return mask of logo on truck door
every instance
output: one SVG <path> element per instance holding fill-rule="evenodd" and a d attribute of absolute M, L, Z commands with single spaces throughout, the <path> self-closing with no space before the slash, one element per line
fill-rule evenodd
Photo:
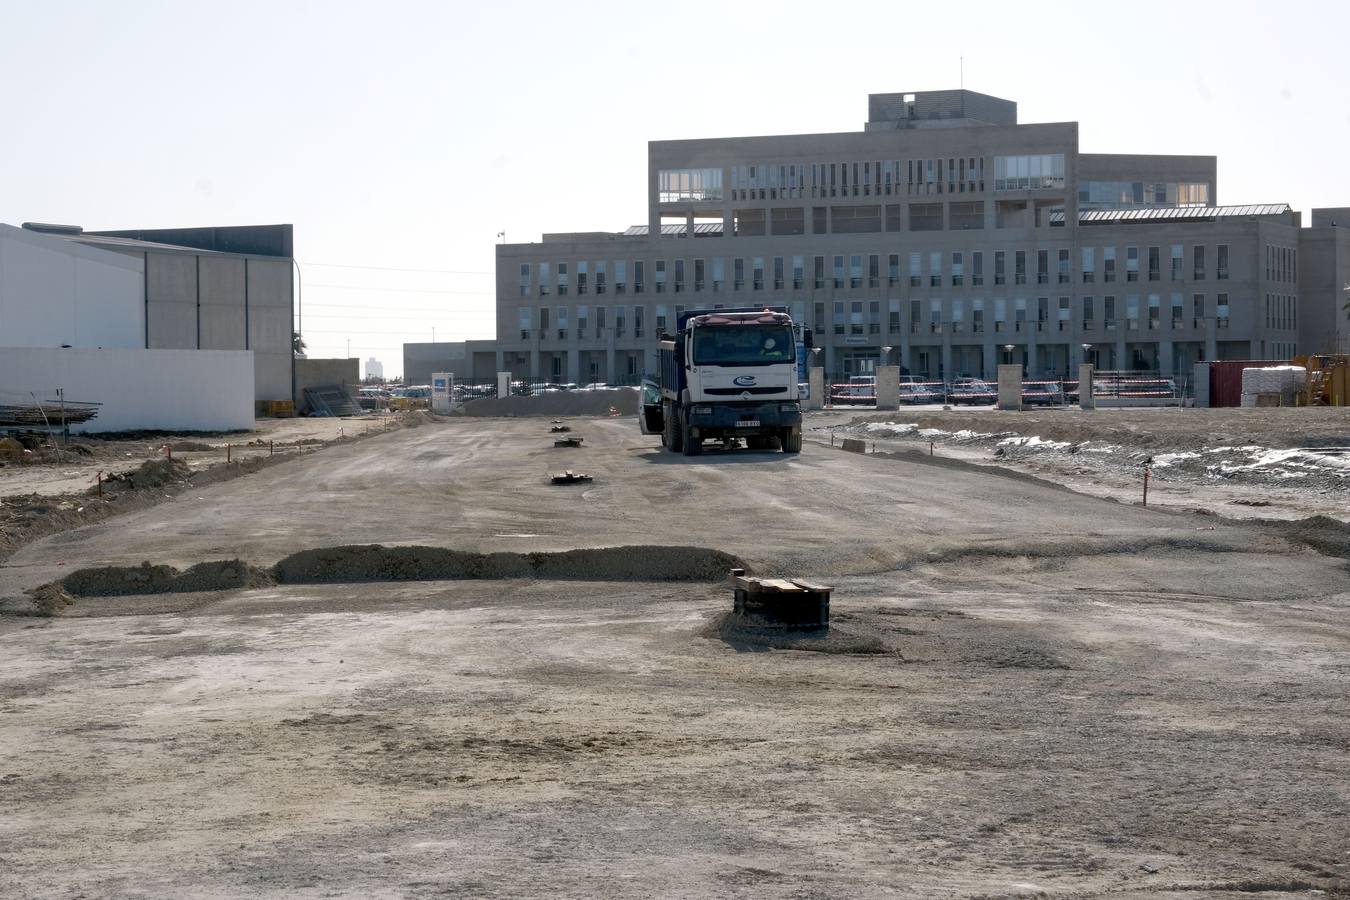
<path fill-rule="evenodd" d="M 756 383 L 756 377 L 752 375 L 742 375 L 733 379 L 733 384 L 737 386 L 744 387 L 754 386 Z"/>

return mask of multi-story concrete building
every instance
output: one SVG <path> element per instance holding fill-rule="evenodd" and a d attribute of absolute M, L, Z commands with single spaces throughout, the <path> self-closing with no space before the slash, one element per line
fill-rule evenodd
<path fill-rule="evenodd" d="M 1077 123 L 1017 124 L 1016 103 L 966 90 L 871 95 L 865 130 L 849 133 L 663 141 L 649 143 L 648 222 L 619 233 L 545 234 L 541 243 L 497 245 L 497 363 L 519 377 L 566 381 L 631 381 L 654 366 L 656 341 L 683 308 L 782 304 L 812 330 L 821 363 L 833 378 L 870 372 L 882 357 L 928 379 L 992 375 L 998 362 L 1022 362 L 1030 375 L 1067 376 L 1081 360 L 1106 368 L 1185 373 L 1199 360 L 1286 357 L 1334 341 L 1337 298 L 1320 288 L 1314 298 L 1299 290 L 1311 275 L 1300 250 L 1300 216 L 1284 204 L 1217 206 L 1216 157 L 1080 153 Z M 1328 210 L 1316 212 L 1318 282 L 1341 283 L 1350 229 L 1331 225 Z"/>

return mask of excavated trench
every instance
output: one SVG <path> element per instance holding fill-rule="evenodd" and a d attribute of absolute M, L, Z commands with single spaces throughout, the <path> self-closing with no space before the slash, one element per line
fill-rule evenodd
<path fill-rule="evenodd" d="M 105 597 L 227 590 L 281 584 L 291 585 L 397 581 L 524 579 L 606 581 L 654 581 L 713 582 L 725 578 L 730 569 L 747 567 L 737 556 L 706 548 L 643 545 L 533 553 L 498 552 L 485 554 L 424 546 L 350 545 L 299 551 L 264 569 L 238 559 L 203 562 L 184 570 L 148 562 L 129 567 L 108 566 L 81 569 L 30 592 L 29 614 L 52 615 L 78 597 Z"/>

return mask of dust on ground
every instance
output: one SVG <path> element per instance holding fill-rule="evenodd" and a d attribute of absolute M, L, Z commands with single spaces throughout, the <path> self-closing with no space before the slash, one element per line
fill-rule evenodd
<path fill-rule="evenodd" d="M 58 437 L 23 435 L 25 443 L 35 449 L 19 459 L 0 462 L 0 562 L 22 545 L 40 537 L 98 522 L 113 516 L 158 503 L 187 489 L 243 475 L 325 446 L 441 420 L 424 410 L 394 415 L 328 418 L 259 419 L 252 432 L 207 434 L 193 433 L 190 439 L 164 432 L 139 432 L 114 435 L 76 435 L 67 445 Z"/>
<path fill-rule="evenodd" d="M 1204 511 L 1231 518 L 1303 519 L 1312 513 L 1350 520 L 1350 408 L 1193 409 L 1189 408 L 1102 409 L 1086 411 L 1068 407 L 1019 411 L 984 410 L 902 410 L 861 414 L 836 410 L 808 415 L 808 426 L 816 440 L 830 440 L 831 434 L 862 438 L 870 451 L 909 450 L 1011 469 L 1039 476 L 1083 493 L 1134 503 L 1143 501 L 1143 474 L 1149 469 L 1149 505 Z"/>

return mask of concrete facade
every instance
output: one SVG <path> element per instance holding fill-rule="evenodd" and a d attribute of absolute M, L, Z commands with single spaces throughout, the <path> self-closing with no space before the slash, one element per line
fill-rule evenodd
<path fill-rule="evenodd" d="M 931 379 L 993 376 L 1006 354 L 1032 377 L 1069 377 L 1083 361 L 1104 369 L 1148 369 L 1181 376 L 1198 360 L 1292 355 L 1317 339 L 1328 300 L 1299 296 L 1301 217 L 1286 206 L 1218 207 L 1215 156 L 1080 154 L 1077 123 L 1016 124 L 1016 104 L 966 91 L 871 96 L 872 119 L 863 132 L 651 142 L 648 147 L 647 222 L 621 233 L 546 234 L 536 243 L 496 246 L 498 365 L 518 378 L 571 382 L 631 382 L 654 367 L 656 341 L 682 308 L 783 305 L 811 329 L 830 380 L 874 372 L 884 345 L 896 347 L 902 370 Z"/>
<path fill-rule="evenodd" d="M 409 343 L 403 344 L 403 384 L 408 385 L 430 384 L 432 372 L 453 373 L 457 383 L 493 384 L 496 380 L 496 373 L 503 370 L 498 364 L 497 342 L 489 340 L 472 340 L 474 341 Z"/>
<path fill-rule="evenodd" d="M 0 347 L 71 347 L 144 348 L 143 261 L 73 243 L 0 223 Z"/>
<path fill-rule="evenodd" d="M 1300 318 L 1299 345 L 1305 353 L 1335 352 L 1350 353 L 1350 310 L 1345 307 L 1350 301 L 1350 292 L 1345 291 L 1350 284 L 1350 208 L 1313 209 L 1311 226 L 1301 234 L 1299 265 L 1300 291 L 1302 298 L 1320 301 L 1305 304 L 1305 312 Z"/>
<path fill-rule="evenodd" d="M 86 232 L 77 227 L 29 225 L 22 229 L 7 229 L 54 247 L 75 248 L 68 253 L 104 260 L 121 260 L 129 276 L 114 278 L 105 264 L 99 278 L 106 291 L 122 291 L 116 311 L 91 320 L 111 345 L 161 349 L 252 350 L 255 370 L 252 382 L 258 400 L 292 399 L 292 330 L 294 299 L 292 258 L 262 255 L 270 251 L 290 252 L 291 226 L 270 226 L 125 232 Z M 62 266 L 46 264 L 53 277 L 62 277 Z M 105 299 L 100 308 L 112 310 Z M 170 238 L 183 244 L 165 243 Z"/>
<path fill-rule="evenodd" d="M 253 355 L 246 350 L 220 351 L 25 347 L 0 350 L 0 382 L 5 392 L 30 400 L 29 391 L 43 404 L 56 399 L 55 390 L 60 387 L 68 401 L 101 403 L 97 417 L 71 430 L 93 433 L 148 429 L 172 431 L 224 431 L 252 429 L 254 422 Z"/>

